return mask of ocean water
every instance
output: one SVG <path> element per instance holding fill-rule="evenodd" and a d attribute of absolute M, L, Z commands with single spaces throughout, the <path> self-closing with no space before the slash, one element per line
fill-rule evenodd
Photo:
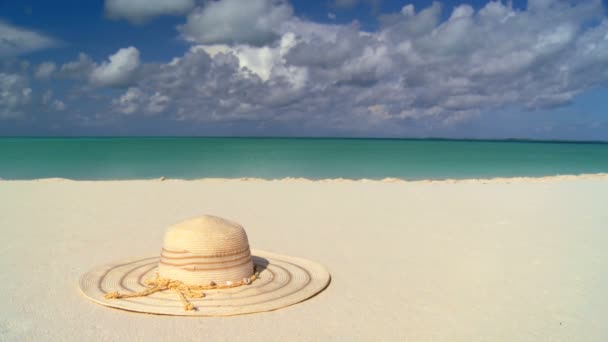
<path fill-rule="evenodd" d="M 291 177 L 303 177 L 313 179 L 340 178 L 358 179 L 362 178 L 379 179 L 390 177 L 414 180 L 420 179 L 477 178 L 524 176 L 542 176 L 608 172 L 608 143 L 585 143 L 443 140 L 263 138 L 0 138 L 0 177 L 4 179 L 31 179 L 55 177 L 74 179 L 147 179 L 161 177 L 191 179 L 210 177 L 227 178 L 254 177 L 272 179 Z"/>

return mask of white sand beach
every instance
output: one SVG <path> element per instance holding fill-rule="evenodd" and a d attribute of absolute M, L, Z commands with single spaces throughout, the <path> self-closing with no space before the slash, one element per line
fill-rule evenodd
<path fill-rule="evenodd" d="M 0 181 L 0 341 L 284 341 L 301 340 L 474 341 L 608 341 L 608 295 L 608 175 L 598 176 L 427 182 L 380 181 L 226 180 L 71 181 L 58 179 L 30 181 Z M 237 221 L 246 228 L 252 248 L 307 258 L 325 265 L 333 277 L 328 288 L 312 299 L 277 311 L 232 317 L 182 317 L 141 314 L 107 308 L 87 300 L 78 290 L 78 278 L 93 266 L 132 257 L 158 256 L 164 232 L 169 225 L 202 214 L 213 214 Z"/>

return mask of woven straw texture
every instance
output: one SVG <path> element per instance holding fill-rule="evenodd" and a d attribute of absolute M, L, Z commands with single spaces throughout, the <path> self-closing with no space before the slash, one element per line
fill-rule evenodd
<path fill-rule="evenodd" d="M 198 284 L 203 285 L 211 283 L 223 284 L 229 281 L 235 283 L 249 277 L 253 274 L 253 267 L 247 235 L 243 227 L 236 223 L 216 216 L 206 215 L 179 223 L 167 229 L 164 239 L 164 243 L 159 266 L 159 275 L 163 278 L 178 280 L 188 284 Z"/>
<path fill-rule="evenodd" d="M 145 289 L 144 280 L 155 276 L 159 261 L 159 257 L 133 259 L 97 267 L 82 276 L 80 280 L 80 288 L 84 295 L 95 302 L 109 307 L 138 312 L 157 314 L 189 316 L 226 316 L 271 311 L 301 302 L 320 292 L 329 284 L 330 275 L 323 266 L 308 260 L 261 251 L 252 250 L 252 259 L 260 273 L 259 278 L 250 284 L 228 289 L 204 291 L 207 297 L 191 300 L 198 310 L 192 311 L 184 311 L 183 306 L 175 294 L 170 291 L 156 293 L 143 297 L 119 299 L 105 299 L 104 295 L 109 291 L 137 292 Z"/>

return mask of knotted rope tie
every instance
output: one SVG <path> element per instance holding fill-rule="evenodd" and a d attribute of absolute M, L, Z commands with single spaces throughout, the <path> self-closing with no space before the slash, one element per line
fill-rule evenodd
<path fill-rule="evenodd" d="M 229 282 L 225 284 L 218 284 L 212 283 L 208 285 L 189 285 L 185 284 L 181 281 L 165 278 L 161 278 L 157 272 L 155 279 L 148 279 L 143 282 L 149 287 L 142 291 L 134 293 L 120 293 L 116 291 L 106 293 L 103 298 L 110 299 L 115 299 L 139 297 L 143 297 L 160 291 L 171 290 L 175 291 L 179 297 L 184 307 L 184 311 L 191 311 L 196 309 L 192 303 L 187 298 L 201 298 L 206 297 L 202 290 L 220 289 L 224 289 L 236 287 L 243 285 L 247 285 L 259 278 L 259 273 L 254 268 L 254 274 L 250 277 L 237 282 Z"/>

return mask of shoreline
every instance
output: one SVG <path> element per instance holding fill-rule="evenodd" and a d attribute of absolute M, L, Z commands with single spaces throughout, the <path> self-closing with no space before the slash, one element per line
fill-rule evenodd
<path fill-rule="evenodd" d="M 0 182 L 78 182 L 82 183 L 91 182 L 194 182 L 260 182 L 271 183 L 294 182 L 323 183 L 419 183 L 424 184 L 447 183 L 451 184 L 464 183 L 509 183 L 532 182 L 547 182 L 581 180 L 608 180 L 608 173 L 588 173 L 584 174 L 573 174 L 542 176 L 524 176 L 502 177 L 478 178 L 456 178 L 434 179 L 406 179 L 394 177 L 388 177 L 380 179 L 375 179 L 361 178 L 357 179 L 343 178 L 334 178 L 314 179 L 302 177 L 289 177 L 269 179 L 267 178 L 247 177 L 231 178 L 211 177 L 190 179 L 162 177 L 156 178 L 130 179 L 74 179 L 58 177 L 27 179 L 5 179 L 0 177 Z"/>

